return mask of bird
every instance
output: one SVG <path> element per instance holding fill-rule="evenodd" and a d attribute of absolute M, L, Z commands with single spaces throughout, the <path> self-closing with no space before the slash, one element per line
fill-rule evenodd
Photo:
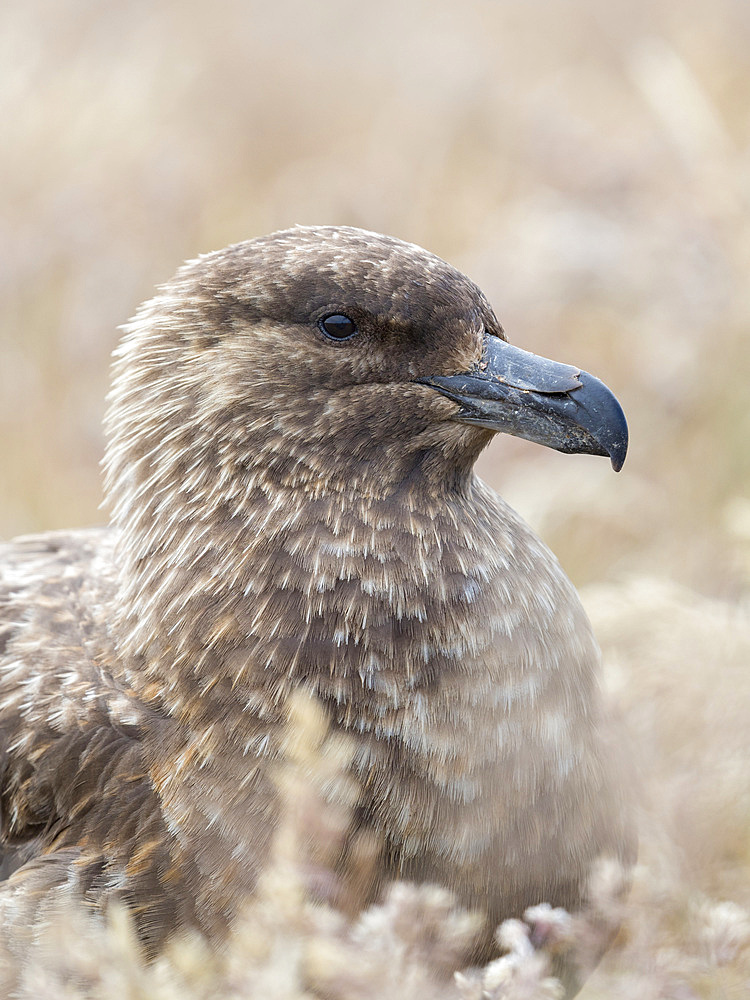
<path fill-rule="evenodd" d="M 358 793 L 351 835 L 370 830 L 383 845 L 360 901 L 364 905 L 394 878 L 443 885 L 494 924 L 542 901 L 572 909 L 583 903 L 590 866 L 598 856 L 633 857 L 630 813 L 605 740 L 598 647 L 577 593 L 548 547 L 474 471 L 474 461 L 498 432 L 562 451 L 608 457 L 617 471 L 625 460 L 629 435 L 622 408 L 604 383 L 577 367 L 547 360 L 510 344 L 484 293 L 456 268 L 414 244 L 352 227 L 300 226 L 239 243 L 187 262 L 127 324 L 115 357 L 107 412 L 104 475 L 109 526 L 25 536 L 0 547 L 0 917 L 5 937 L 22 949 L 34 924 L 49 917 L 64 890 L 100 914 L 116 901 L 128 907 L 147 957 L 188 928 L 220 941 L 267 865 L 279 809 L 274 775 L 290 698 L 303 690 L 353 744 L 350 773 Z"/>

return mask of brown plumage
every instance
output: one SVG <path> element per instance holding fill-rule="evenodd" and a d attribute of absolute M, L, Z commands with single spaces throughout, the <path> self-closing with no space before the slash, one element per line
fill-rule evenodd
<path fill-rule="evenodd" d="M 386 846 L 362 903 L 393 877 L 437 881 L 496 921 L 540 901 L 575 907 L 581 901 L 590 864 L 600 854 L 629 855 L 628 823 L 601 739 L 597 649 L 578 597 L 554 558 L 517 515 L 473 475 L 473 462 L 497 429 L 565 450 L 610 454 L 616 467 L 624 460 L 626 433 L 619 406 L 592 377 L 511 348 L 482 292 L 455 269 L 418 247 L 356 229 L 300 228 L 243 243 L 190 262 L 137 313 L 117 351 L 107 423 L 106 490 L 113 517 L 111 528 L 23 538 L 3 547 L 0 592 L 0 800 L 5 876 L 0 901 L 6 936 L 23 948 L 24 934 L 53 911 L 63 889 L 98 910 L 117 897 L 131 906 L 143 944 L 154 955 L 173 932 L 188 925 L 219 937 L 254 885 L 267 857 L 277 809 L 272 772 L 289 693 L 302 687 L 322 702 L 332 723 L 357 741 L 352 772 L 362 787 L 356 823 L 375 831 Z"/>

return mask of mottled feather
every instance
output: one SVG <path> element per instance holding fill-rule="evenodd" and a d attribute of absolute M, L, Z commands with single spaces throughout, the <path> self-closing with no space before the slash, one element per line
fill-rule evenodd
<path fill-rule="evenodd" d="M 271 765 L 279 755 L 288 694 L 303 687 L 323 703 L 333 724 L 357 741 L 352 771 L 362 790 L 351 837 L 372 830 L 384 847 L 372 880 L 360 890 L 362 905 L 393 877 L 437 881 L 496 922 L 540 901 L 573 907 L 581 902 L 590 865 L 599 854 L 630 855 L 629 823 L 602 737 L 603 721 L 596 676 L 600 657 L 578 597 L 553 556 L 511 509 L 473 475 L 472 465 L 492 432 L 453 421 L 457 405 L 416 380 L 423 375 L 449 375 L 481 362 L 483 336 L 505 336 L 483 294 L 458 271 L 417 247 L 353 229 L 297 229 L 228 248 L 186 264 L 129 325 L 116 356 L 107 425 L 106 487 L 112 527 L 20 539 L 0 550 L 0 804 L 4 857 L 0 909 L 6 940 L 21 953 L 34 927 L 69 895 L 102 912 L 113 898 L 128 903 L 147 952 L 154 955 L 173 931 L 191 926 L 219 938 L 254 886 L 268 856 L 278 806 Z M 359 326 L 358 344 L 327 343 L 316 322 L 330 312 L 346 313 Z M 346 850 L 338 874 L 346 879 Z"/>

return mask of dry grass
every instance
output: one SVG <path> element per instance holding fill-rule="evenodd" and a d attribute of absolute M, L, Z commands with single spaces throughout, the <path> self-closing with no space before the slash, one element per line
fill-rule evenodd
<path fill-rule="evenodd" d="M 643 849 L 622 937 L 582 998 L 738 998 L 750 995 L 747 917 L 750 906 L 750 679 L 750 469 L 748 389 L 750 217 L 750 17 L 745 0 L 610 0 L 387 1 L 380 4 L 167 0 L 154 3 L 12 0 L 0 11 L 0 99 L 4 136 L 0 191 L 3 249 L 0 281 L 0 535 L 99 521 L 100 422 L 115 328 L 187 256 L 296 222 L 350 223 L 415 240 L 459 265 L 485 288 L 513 340 L 527 348 L 582 365 L 605 378 L 622 399 L 632 426 L 632 454 L 619 478 L 597 460 L 558 456 L 509 439 L 498 440 L 481 460 L 481 472 L 547 539 L 584 594 L 604 650 L 610 688 L 621 703 L 643 776 Z M 443 912 L 445 941 L 464 924 L 443 897 L 416 898 L 403 892 L 355 931 L 300 902 L 277 908 L 259 901 L 224 956 L 207 955 L 201 944 L 181 945 L 157 968 L 145 970 L 133 956 L 127 925 L 119 916 L 112 934 L 90 930 L 94 965 L 76 971 L 99 997 L 301 996 L 299 978 L 280 984 L 278 954 L 300 969 L 311 940 L 319 942 L 341 982 L 326 986 L 331 997 L 458 995 L 499 997 L 511 964 L 544 981 L 546 969 L 529 972 L 523 928 L 510 928 L 511 960 L 459 985 L 436 984 L 430 959 L 391 960 L 399 907 L 424 907 L 427 925 Z M 370 934 L 374 967 L 386 965 L 401 981 L 348 983 L 346 957 Z M 66 996 L 52 965 L 38 963 L 28 996 Z M 68 926 L 64 955 L 76 964 Z"/>

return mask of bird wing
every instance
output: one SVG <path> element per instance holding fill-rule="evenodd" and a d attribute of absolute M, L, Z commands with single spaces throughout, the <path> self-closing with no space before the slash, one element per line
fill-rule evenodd
<path fill-rule="evenodd" d="M 25 537 L 0 549 L 1 580 L 0 585 L 0 835 L 2 839 L 4 874 L 9 875 L 19 864 L 27 862 L 64 817 L 65 799 L 76 784 L 81 739 L 86 741 L 97 728 L 97 698 L 101 684 L 93 654 L 85 638 L 97 609 L 86 605 L 86 589 L 92 586 L 90 571 L 102 533 L 76 532 Z"/>
<path fill-rule="evenodd" d="M 7 923 L 19 926 L 33 917 L 41 900 L 62 883 L 73 885 L 80 899 L 113 896 L 125 886 L 127 903 L 136 906 L 165 898 L 158 884 L 171 870 L 170 838 L 144 761 L 143 738 L 147 711 L 114 678 L 115 655 L 105 617 L 113 584 L 111 531 L 103 529 L 30 536 L 0 547 L 0 878 L 0 912 Z M 154 912 L 148 924 L 169 929 L 175 920 Z"/>

